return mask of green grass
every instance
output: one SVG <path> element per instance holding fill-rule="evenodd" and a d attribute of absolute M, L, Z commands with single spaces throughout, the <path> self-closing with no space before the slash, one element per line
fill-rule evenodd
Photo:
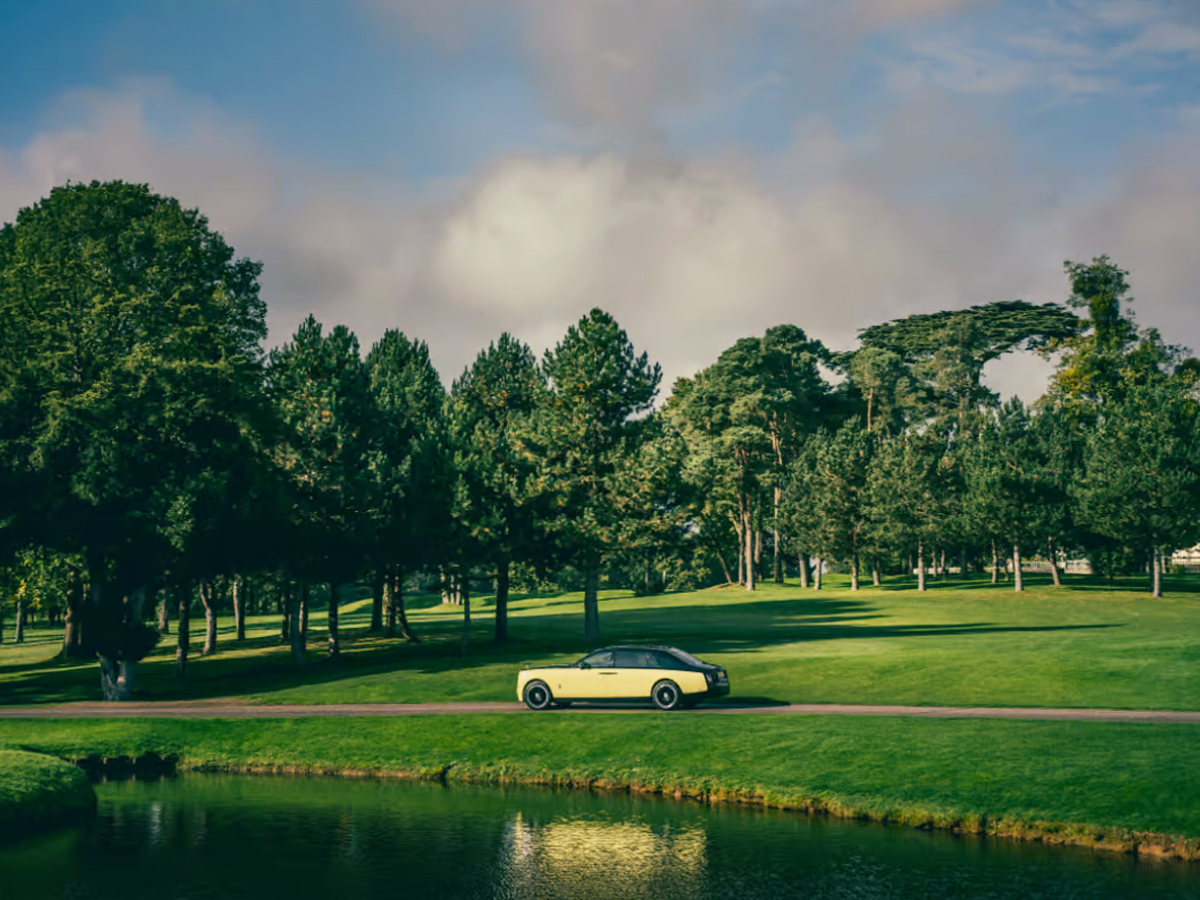
<path fill-rule="evenodd" d="M 784 807 L 824 809 L 842 815 L 1129 848 L 1139 833 L 1159 834 L 1158 846 L 1200 857 L 1200 780 L 1195 777 L 1200 725 L 1151 726 L 1109 723 L 818 717 L 637 716 L 602 714 L 589 716 L 448 716 L 387 719 L 193 720 L 13 720 L 0 722 L 0 746 L 20 746 L 63 757 L 178 754 L 182 768 L 442 774 L 451 779 L 603 785 L 716 798 L 740 798 Z"/>
<path fill-rule="evenodd" d="M 78 768 L 53 756 L 15 750 L 4 750 L 0 744 L 0 841 L 18 838 L 33 832 L 75 821 L 95 811 L 96 796 L 84 772 Z"/>
<path fill-rule="evenodd" d="M 1193 638 L 1200 623 L 1200 578 L 1168 578 L 1166 599 L 1151 599 L 1139 579 L 1110 588 L 1088 577 L 1056 590 L 1035 576 L 1025 594 L 1015 594 L 1008 585 L 950 579 L 922 595 L 899 581 L 851 593 L 844 577 L 833 576 L 822 592 L 764 583 L 756 593 L 730 588 L 638 598 L 622 592 L 605 592 L 601 606 L 605 642 L 642 641 L 675 644 L 729 668 L 734 691 L 728 702 L 746 701 L 1200 709 L 1200 643 Z M 428 596 L 413 599 L 410 620 L 423 641 L 417 645 L 367 634 L 369 602 L 352 603 L 343 613 L 343 655 L 336 663 L 324 661 L 324 613 L 315 612 L 310 626 L 308 671 L 297 673 L 278 637 L 277 616 L 253 618 L 244 644 L 233 643 L 231 620 L 223 617 L 218 652 L 207 659 L 194 655 L 185 680 L 173 678 L 174 633 L 139 669 L 137 695 L 145 700 L 240 696 L 267 702 L 419 702 L 457 700 L 511 700 L 521 663 L 569 662 L 583 653 L 581 595 L 515 598 L 511 613 L 511 644 L 491 647 L 490 597 L 474 601 L 473 646 L 465 656 L 460 650 L 461 610 Z M 96 664 L 53 660 L 61 638 L 58 629 L 32 628 L 26 645 L 0 644 L 0 705 L 99 698 Z M 194 654 L 202 641 L 203 621 L 192 620 Z"/>

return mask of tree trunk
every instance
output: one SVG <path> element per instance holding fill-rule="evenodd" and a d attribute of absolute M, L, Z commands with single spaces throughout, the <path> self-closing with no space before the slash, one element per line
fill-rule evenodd
<path fill-rule="evenodd" d="M 381 570 L 377 570 L 374 575 L 372 586 L 372 604 L 371 621 L 369 631 L 374 634 L 383 631 L 384 589 L 385 577 Z"/>
<path fill-rule="evenodd" d="M 245 641 L 245 604 L 246 600 L 245 595 L 246 589 L 244 578 L 237 576 L 232 576 L 231 583 L 232 602 L 235 621 L 235 640 L 240 641 Z"/>
<path fill-rule="evenodd" d="M 18 644 L 24 643 L 25 609 L 25 605 L 23 600 L 19 600 L 16 605 L 15 628 L 14 642 Z"/>
<path fill-rule="evenodd" d="M 748 591 L 755 591 L 755 546 L 752 513 L 749 503 L 744 506 L 743 519 L 743 527 L 745 535 L 745 586 Z"/>
<path fill-rule="evenodd" d="M 298 626 L 299 624 L 300 641 L 306 652 L 307 642 L 307 631 L 310 608 L 310 592 L 308 580 L 302 580 L 300 592 L 300 608 Z"/>
<path fill-rule="evenodd" d="M 381 571 L 384 613 L 384 632 L 387 637 L 394 637 L 396 632 L 396 615 L 394 595 L 394 576 L 392 567 L 386 565 Z"/>
<path fill-rule="evenodd" d="M 824 563 L 824 557 L 818 556 L 816 559 L 814 570 L 814 590 L 822 590 L 822 579 Z"/>
<path fill-rule="evenodd" d="M 177 642 L 175 666 L 176 677 L 181 678 L 185 677 L 190 647 L 190 616 L 191 596 L 189 586 L 182 584 L 173 585 L 174 599 L 177 605 Z"/>
<path fill-rule="evenodd" d="M 762 554 L 763 548 L 763 530 L 760 526 L 754 528 L 754 571 L 756 583 L 763 581 L 763 576 Z"/>
<path fill-rule="evenodd" d="M 496 594 L 495 603 L 495 626 L 493 642 L 498 644 L 507 640 L 508 634 L 508 623 L 507 610 L 509 587 L 509 560 L 503 560 L 497 564 Z"/>
<path fill-rule="evenodd" d="M 738 539 L 738 584 L 745 585 L 746 581 L 745 576 L 745 561 L 746 557 L 744 527 L 744 515 L 739 512 L 736 531 Z"/>
<path fill-rule="evenodd" d="M 392 608 L 393 622 L 398 621 L 401 633 L 405 640 L 412 642 L 419 642 L 419 638 L 412 633 L 406 614 L 403 587 L 403 579 L 402 570 L 398 565 L 393 572 Z"/>
<path fill-rule="evenodd" d="M 306 580 L 301 580 L 298 590 L 295 585 L 291 585 L 287 588 L 288 594 L 288 607 L 290 619 L 289 630 L 293 661 L 297 668 L 304 670 L 307 666 L 306 635 L 302 622 L 307 602 L 308 585 Z"/>
<path fill-rule="evenodd" d="M 810 584 L 810 576 L 808 555 L 804 552 L 799 552 L 797 557 L 799 573 L 799 579 L 801 588 L 807 589 Z"/>
<path fill-rule="evenodd" d="M 463 620 L 461 646 L 464 654 L 469 647 L 471 642 L 471 619 L 469 574 L 465 573 L 459 573 L 460 581 L 460 596 L 463 609 Z"/>
<path fill-rule="evenodd" d="M 1057 551 L 1053 537 L 1048 538 L 1048 556 L 1053 585 L 1057 587 L 1061 587 L 1061 576 L 1057 560 Z"/>
<path fill-rule="evenodd" d="M 728 566 L 722 554 L 718 548 L 715 552 L 724 574 L 727 584 L 732 583 L 732 577 Z"/>
<path fill-rule="evenodd" d="M 289 598 L 290 593 L 288 588 L 283 588 L 283 596 L 280 597 L 281 615 L 280 643 L 288 644 L 291 640 L 291 611 Z"/>
<path fill-rule="evenodd" d="M 327 658 L 332 659 L 338 656 L 340 649 L 338 628 L 340 584 L 330 582 L 328 586 L 329 592 L 327 619 L 328 631 Z"/>
<path fill-rule="evenodd" d="M 856 552 L 852 554 L 851 565 L 851 591 L 859 591 L 859 577 L 860 559 L 859 554 Z"/>
<path fill-rule="evenodd" d="M 1013 549 L 1014 592 L 1023 592 L 1023 574 L 1021 568 L 1021 556 L 1019 542 L 1014 540 Z"/>
<path fill-rule="evenodd" d="M 967 575 L 968 564 L 966 547 L 960 545 L 959 552 L 959 575 L 960 579 L 965 579 Z"/>
<path fill-rule="evenodd" d="M 919 541 L 917 551 L 917 563 L 918 591 L 927 591 L 924 549 L 923 541 Z"/>
<path fill-rule="evenodd" d="M 991 543 L 992 553 L 991 584 L 997 584 L 999 580 L 999 560 L 998 551 L 994 538 Z"/>
<path fill-rule="evenodd" d="M 213 584 L 211 578 L 203 578 L 199 584 L 200 598 L 205 610 L 206 634 L 205 642 L 202 652 L 203 656 L 210 655 L 216 651 L 217 635 L 217 622 L 216 599 Z"/>
<path fill-rule="evenodd" d="M 161 597 L 158 606 L 158 629 L 161 635 L 168 635 L 170 632 L 170 617 L 171 593 L 168 587 L 161 592 Z"/>
<path fill-rule="evenodd" d="M 881 568 L 879 554 L 872 554 L 872 585 L 877 587 L 881 585 Z"/>
<path fill-rule="evenodd" d="M 1156 547 L 1152 549 L 1152 564 L 1153 568 L 1152 581 L 1152 597 L 1159 598 L 1163 597 L 1162 583 L 1163 555 L 1160 549 Z"/>
<path fill-rule="evenodd" d="M 64 619 L 64 635 L 61 655 L 68 658 L 73 658 L 81 655 L 81 648 L 82 630 L 80 626 L 80 611 L 83 600 L 83 588 L 79 571 L 72 566 L 68 571 L 67 601 Z"/>
<path fill-rule="evenodd" d="M 940 565 L 939 570 L 939 577 L 942 581 L 947 577 L 946 560 L 946 552 L 944 548 L 941 548 L 939 556 Z"/>
<path fill-rule="evenodd" d="M 601 635 L 598 605 L 599 564 L 595 561 L 590 561 L 587 565 L 585 576 L 584 609 L 585 619 L 585 638 L 591 646 L 599 646 Z"/>

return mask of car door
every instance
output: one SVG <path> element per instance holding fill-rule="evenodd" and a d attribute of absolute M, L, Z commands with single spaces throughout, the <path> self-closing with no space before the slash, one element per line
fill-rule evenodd
<path fill-rule="evenodd" d="M 588 655 L 582 662 L 588 667 L 578 670 L 575 691 L 571 696 L 590 699 L 610 699 L 620 696 L 618 684 L 618 672 L 615 666 L 615 653 L 611 650 L 600 650 Z"/>
<path fill-rule="evenodd" d="M 618 675 L 615 680 L 620 691 L 617 696 L 628 699 L 645 699 L 650 697 L 653 686 L 660 674 L 656 669 L 656 662 L 652 654 L 643 648 L 617 649 L 615 661 Z"/>

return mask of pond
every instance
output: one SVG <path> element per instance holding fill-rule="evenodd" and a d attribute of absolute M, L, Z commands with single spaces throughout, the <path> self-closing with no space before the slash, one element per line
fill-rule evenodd
<path fill-rule="evenodd" d="M 1200 898 L 1200 866 L 973 837 L 963 837 L 776 811 L 702 805 L 644 796 L 387 781 L 218 775 L 189 775 L 157 781 L 98 784 L 99 813 L 92 825 L 45 835 L 0 850 L 0 897 L 4 900 L 124 900 L 281 897 L 289 899 L 450 898 L 501 900 L 572 898 L 683 900 L 782 898 L 889 898 L 985 898 L 1023 900 Z"/>

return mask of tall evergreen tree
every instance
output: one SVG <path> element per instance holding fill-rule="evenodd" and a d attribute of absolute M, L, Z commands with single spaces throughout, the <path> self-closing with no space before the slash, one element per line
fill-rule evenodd
<path fill-rule="evenodd" d="M 637 355 L 627 336 L 610 314 L 595 308 L 570 328 L 562 341 L 544 355 L 543 367 L 551 386 L 539 411 L 514 438 L 519 452 L 538 462 L 538 471 L 529 493 L 552 503 L 555 511 L 544 524 L 585 572 L 585 637 L 593 644 L 600 642 L 598 595 L 600 565 L 606 553 L 617 547 L 621 525 L 616 502 L 624 485 L 619 473 L 624 455 L 634 452 L 643 440 L 646 425 L 641 417 L 650 410 L 662 376 L 658 364 L 651 365 L 646 354 Z"/>

